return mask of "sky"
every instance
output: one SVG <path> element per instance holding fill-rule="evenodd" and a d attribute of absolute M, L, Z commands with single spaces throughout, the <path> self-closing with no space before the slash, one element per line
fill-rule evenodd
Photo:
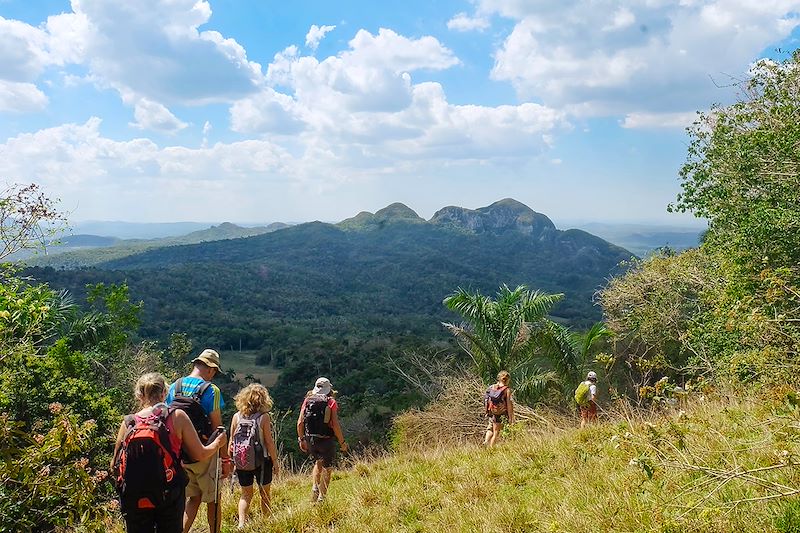
<path fill-rule="evenodd" d="M 401 201 L 426 218 L 449 204 L 475 209 L 510 196 L 557 221 L 624 221 L 681 224 L 693 221 L 690 215 L 668 214 L 666 208 L 680 190 L 678 171 L 685 159 L 689 139 L 685 131 L 699 112 L 737 99 L 736 81 L 745 80 L 751 64 L 762 57 L 782 59 L 800 43 L 800 0 L 406 0 L 402 2 L 306 0 L 298 3 L 267 0 L 71 0 L 0 0 L 0 183 L 37 183 L 74 221 L 113 220 L 144 222 L 204 221 L 212 222 L 335 221 Z"/>

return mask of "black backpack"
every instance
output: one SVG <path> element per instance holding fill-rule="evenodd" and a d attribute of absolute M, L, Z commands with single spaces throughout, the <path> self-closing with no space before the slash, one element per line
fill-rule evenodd
<path fill-rule="evenodd" d="M 115 459 L 115 482 L 123 512 L 146 509 L 157 509 L 171 504 L 182 495 L 181 489 L 186 483 L 187 479 L 176 452 L 172 450 L 169 431 L 165 421 L 175 410 L 162 405 L 155 407 L 152 415 L 142 418 L 131 415 L 124 417 L 126 430 L 121 446 Z"/>
<path fill-rule="evenodd" d="M 304 423 L 304 432 L 305 436 L 320 437 L 328 438 L 333 436 L 333 431 L 328 422 L 329 417 L 328 396 L 319 394 L 315 394 L 308 397 L 305 404 L 305 410 L 303 415 Z"/>
<path fill-rule="evenodd" d="M 174 396 L 170 405 L 172 408 L 179 409 L 185 412 L 190 419 L 199 437 L 202 444 L 206 445 L 214 431 L 209 417 L 201 405 L 200 400 L 212 383 L 205 381 L 200 384 L 193 394 L 187 396 L 183 394 L 182 384 L 183 378 L 179 378 L 175 383 L 174 388 Z M 195 463 L 184 451 L 181 456 L 184 463 Z"/>

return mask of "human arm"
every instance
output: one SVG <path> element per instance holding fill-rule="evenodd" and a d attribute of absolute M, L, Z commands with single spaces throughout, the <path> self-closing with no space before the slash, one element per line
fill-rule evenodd
<path fill-rule="evenodd" d="M 110 471 L 114 473 L 115 467 L 115 463 L 125 435 L 126 427 L 124 419 L 119 428 L 116 439 L 113 453 L 111 458 Z"/>
<path fill-rule="evenodd" d="M 277 472 L 279 469 L 279 464 L 276 445 L 272 433 L 271 416 L 265 412 L 261 419 L 260 426 L 263 443 L 268 454 L 272 461 L 273 468 L 273 472 Z"/>
<path fill-rule="evenodd" d="M 233 445 L 233 435 L 235 435 L 239 420 L 239 414 L 238 412 L 233 415 L 229 435 L 232 437 L 228 444 L 228 451 L 230 457 L 233 453 L 232 447 Z"/>
<path fill-rule="evenodd" d="M 308 453 L 307 444 L 304 437 L 304 420 L 305 400 L 301 407 L 298 418 L 296 427 L 297 431 L 299 447 L 304 453 Z"/>
<path fill-rule="evenodd" d="M 225 448 L 226 442 L 226 437 L 223 431 L 211 442 L 206 445 L 202 444 L 192 423 L 185 411 L 177 410 L 173 414 L 173 425 L 175 432 L 181 441 L 183 448 L 193 460 L 200 461 L 209 458 L 218 450 Z"/>
<path fill-rule="evenodd" d="M 509 423 L 513 424 L 515 420 L 514 407 L 512 396 L 511 389 L 507 389 L 506 396 L 506 406 Z"/>
<path fill-rule="evenodd" d="M 330 426 L 334 433 L 335 437 L 336 437 L 343 452 L 348 452 L 348 446 L 345 441 L 341 427 L 338 420 L 338 409 L 334 407 L 331 410 Z"/>

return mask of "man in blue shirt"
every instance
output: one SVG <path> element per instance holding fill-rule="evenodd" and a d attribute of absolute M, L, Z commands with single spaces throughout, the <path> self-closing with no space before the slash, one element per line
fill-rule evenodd
<path fill-rule="evenodd" d="M 206 501 L 208 522 L 211 526 L 211 533 L 220 532 L 221 513 L 217 509 L 217 497 L 216 474 L 218 466 L 216 456 L 204 461 L 183 464 L 189 480 L 186 490 L 187 499 L 183 523 L 183 533 L 188 533 L 195 519 L 201 503 Z M 195 394 L 220 371 L 220 356 L 215 350 L 207 349 L 194 359 L 192 372 L 171 385 L 166 400 L 166 404 L 172 404 L 177 396 L 190 397 Z M 212 429 L 222 426 L 221 410 L 225 406 L 220 390 L 216 385 L 210 384 L 197 400 L 208 418 Z M 228 478 L 232 471 L 232 465 L 227 446 L 220 449 L 222 467 L 222 478 Z M 176 391 L 176 385 L 180 381 L 182 391 Z"/>

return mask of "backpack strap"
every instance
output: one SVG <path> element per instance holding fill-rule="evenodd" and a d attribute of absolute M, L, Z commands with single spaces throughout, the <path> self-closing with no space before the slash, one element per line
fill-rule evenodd
<path fill-rule="evenodd" d="M 207 389 L 211 386 L 211 382 L 203 380 L 203 381 L 195 390 L 192 394 L 187 396 L 199 401 L 205 393 Z M 183 392 L 183 377 L 182 377 L 175 381 L 174 390 L 174 396 L 178 396 L 187 397 Z"/>
<path fill-rule="evenodd" d="M 174 395 L 175 397 L 180 396 L 184 396 L 182 387 L 183 383 L 183 378 L 181 377 L 176 380 L 174 384 Z"/>
<path fill-rule="evenodd" d="M 262 448 L 262 453 L 266 458 L 267 452 L 260 424 L 263 417 L 264 413 L 259 413 L 255 419 L 256 435 L 257 439 L 260 444 Z"/>
<path fill-rule="evenodd" d="M 199 403 L 205 393 L 208 389 L 208 388 L 212 386 L 212 383 L 208 381 L 204 381 L 196 390 L 193 396 Z"/>

